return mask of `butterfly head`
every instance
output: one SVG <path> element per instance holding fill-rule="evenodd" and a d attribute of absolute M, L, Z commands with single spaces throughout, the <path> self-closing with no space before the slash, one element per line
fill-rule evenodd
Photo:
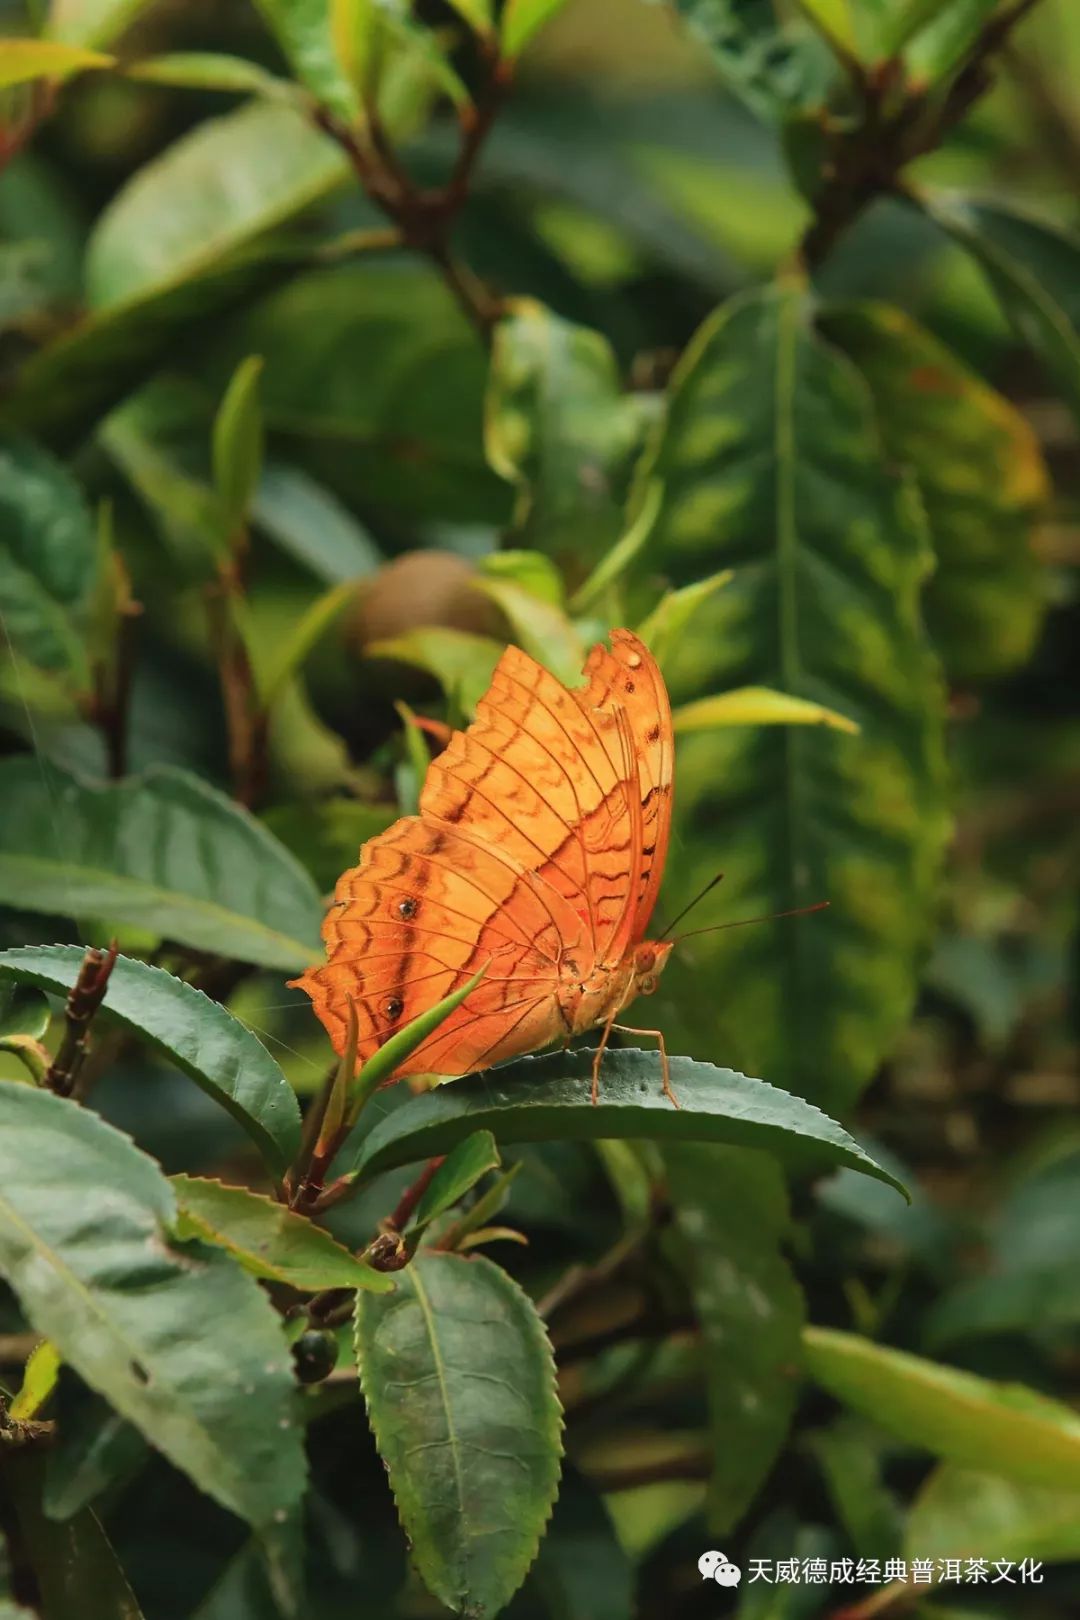
<path fill-rule="evenodd" d="M 644 941 L 635 948 L 630 996 L 649 995 L 657 988 L 658 979 L 670 955 L 673 945 L 672 941 Z"/>

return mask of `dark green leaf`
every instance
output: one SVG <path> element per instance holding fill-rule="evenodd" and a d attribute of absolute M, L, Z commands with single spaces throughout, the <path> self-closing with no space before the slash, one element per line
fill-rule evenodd
<path fill-rule="evenodd" d="M 280 969 L 300 969 L 318 956 L 321 907 L 310 878 L 268 831 L 224 795 L 182 770 L 161 766 L 119 785 L 95 786 L 78 781 L 44 762 L 20 758 L 5 760 L 2 773 L 5 814 L 0 834 L 0 901 L 32 911 L 108 919 L 148 929 L 187 946 Z"/>
<path fill-rule="evenodd" d="M 920 87 L 934 83 L 950 74 L 962 61 L 997 7 L 998 0 L 939 0 L 934 7 L 926 0 L 911 0 L 908 10 L 931 18 L 909 41 L 904 52 L 905 64 L 913 84 Z"/>
<path fill-rule="evenodd" d="M 1075 413 L 1080 415 L 1080 239 L 1066 230 L 1006 206 L 951 195 L 934 197 L 924 202 L 931 217 L 968 250 L 981 265 L 1020 339 L 1032 350 Z"/>
<path fill-rule="evenodd" d="M 536 1610 L 528 1600 L 535 1595 L 544 1605 L 544 1613 L 560 1620 L 627 1620 L 634 1612 L 634 1571 L 628 1555 L 618 1539 L 602 1498 L 578 1473 L 569 1468 L 564 1475 L 551 1519 L 525 1587 L 506 1612 L 506 1620 L 533 1620 Z"/>
<path fill-rule="evenodd" d="M 279 1067 L 254 1034 L 205 994 L 158 968 L 120 955 L 114 965 L 100 1015 L 105 1020 L 115 1020 L 173 1061 L 238 1120 L 273 1167 L 280 1172 L 292 1162 L 300 1141 L 300 1113 L 296 1097 Z M 77 980 L 84 954 L 80 947 L 60 945 L 0 951 L 0 980 L 8 979 L 64 995 Z"/>
<path fill-rule="evenodd" d="M 676 1110 L 662 1092 L 659 1062 L 656 1054 L 632 1050 L 608 1050 L 603 1060 L 598 1104 L 590 1103 L 590 1086 L 593 1052 L 581 1050 L 529 1057 L 442 1086 L 411 1100 L 375 1126 L 360 1144 L 351 1171 L 364 1176 L 447 1151 L 475 1130 L 490 1130 L 498 1143 L 652 1137 L 664 1142 L 708 1141 L 768 1149 L 796 1169 L 812 1172 L 843 1163 L 899 1187 L 838 1124 L 812 1105 L 759 1080 L 684 1057 L 671 1058 L 671 1082 L 681 1105 Z"/>
<path fill-rule="evenodd" d="M 62 673 L 75 689 L 89 685 L 89 665 L 80 632 L 80 619 L 86 608 L 95 576 L 97 545 L 94 524 L 79 487 L 61 464 L 28 440 L 10 435 L 0 435 L 0 599 L 3 603 L 3 638 L 10 641 L 12 650 L 40 668 Z"/>
<path fill-rule="evenodd" d="M 880 1558 L 897 1553 L 900 1543 L 900 1516 L 897 1502 L 882 1480 L 882 1441 L 879 1429 L 860 1423 L 858 1419 L 842 1418 L 827 1429 L 817 1431 L 808 1437 L 809 1446 L 821 1467 L 833 1506 L 857 1553 L 866 1558 Z"/>
<path fill-rule="evenodd" d="M 534 301 L 519 300 L 495 329 L 485 422 L 485 444 L 492 467 L 518 488 L 514 517 L 515 542 L 552 555 L 573 577 L 582 578 L 622 532 L 621 486 L 640 435 L 640 415 L 633 396 L 623 395 L 614 354 L 602 335 L 564 320 Z"/>
<path fill-rule="evenodd" d="M 1018 411 L 905 314 L 886 305 L 865 304 L 827 311 L 825 332 L 854 358 L 871 388 L 887 453 L 911 470 L 922 495 L 937 561 L 926 595 L 927 624 L 954 678 L 977 679 L 1000 674 L 1024 660 L 1031 652 L 1043 615 L 1046 593 L 1033 542 L 1049 498 L 1049 480 L 1037 439 Z"/>
<path fill-rule="evenodd" d="M 802 19 L 779 22 L 773 0 L 676 0 L 676 9 L 691 33 L 706 47 L 726 87 L 758 115 L 771 121 L 780 121 L 787 112 L 823 102 L 831 61 L 826 45 Z"/>
<path fill-rule="evenodd" d="M 149 1458 L 149 1448 L 141 1432 L 85 1386 L 72 1380 L 61 1384 L 57 1435 L 50 1449 L 43 1499 L 44 1510 L 51 1519 L 66 1520 L 92 1504 L 99 1495 L 134 1476 Z"/>
<path fill-rule="evenodd" d="M 271 462 L 265 467 L 255 493 L 252 514 L 255 524 L 328 586 L 367 576 L 379 566 L 383 558 L 365 529 L 337 498 L 299 469 L 286 464 Z"/>
<path fill-rule="evenodd" d="M 0 983 L 0 1049 L 12 1038 L 27 1037 L 40 1040 L 48 1030 L 51 1016 L 48 1002 L 45 996 L 32 989 L 21 989 L 8 984 Z"/>
<path fill-rule="evenodd" d="M 43 1614 L 50 1620 L 142 1620 L 141 1610 L 102 1527 L 93 1513 L 87 1508 L 61 1526 L 44 1515 L 41 1504 L 46 1458 L 39 1448 L 0 1446 L 0 1484 L 9 1496 L 17 1518 L 20 1540 L 40 1590 Z M 0 1597 L 0 1617 L 5 1605 Z"/>
<path fill-rule="evenodd" d="M 561 1453 L 560 1417 L 550 1345 L 530 1299 L 488 1259 L 422 1251 L 398 1277 L 398 1294 L 389 1300 L 358 1295 L 356 1318 L 357 1354 L 368 1412 L 418 1569 L 429 1590 L 456 1614 L 495 1616 L 521 1583 L 534 1558 L 556 1494 Z"/>
<path fill-rule="evenodd" d="M 397 258 L 359 262 L 298 277 L 235 321 L 208 362 L 208 383 L 219 390 L 237 363 L 251 353 L 265 357 L 261 400 L 268 429 L 275 433 L 283 455 L 363 514 L 384 509 L 443 522 L 501 521 L 510 506 L 508 487 L 489 470 L 483 453 L 482 420 L 487 361 L 484 347 L 440 279 L 423 266 Z"/>
<path fill-rule="evenodd" d="M 787 1436 L 799 1388 L 804 1307 L 801 1292 L 781 1248 L 791 1229 L 785 1184 L 779 1166 L 762 1155 L 729 1148 L 684 1144 L 666 1147 L 664 1154 L 676 1224 L 675 1261 L 687 1278 L 704 1341 L 712 1455 L 706 1514 L 711 1530 L 731 1531 L 750 1506 Z"/>
<path fill-rule="evenodd" d="M 447 627 L 434 625 L 419 627 L 391 638 L 370 643 L 366 649 L 367 656 L 399 661 L 427 671 L 439 681 L 447 695 L 467 713 L 471 713 L 479 699 L 490 685 L 494 668 L 505 647 L 494 639 Z"/>
<path fill-rule="evenodd" d="M 1080 1492 L 1080 1418 L 1070 1408 L 1018 1384 L 1001 1384 L 849 1334 L 829 1329 L 809 1328 L 803 1335 L 808 1372 L 834 1396 L 906 1442 L 967 1467 L 991 1471 L 1022 1481 Z"/>
<path fill-rule="evenodd" d="M 178 1235 L 185 1240 L 194 1236 L 228 1251 L 250 1274 L 309 1292 L 336 1288 L 367 1289 L 382 1293 L 392 1291 L 394 1283 L 387 1274 L 376 1272 L 306 1217 L 295 1214 L 279 1202 L 243 1187 L 229 1186 L 215 1180 L 179 1175 L 170 1178 L 180 1210 Z"/>
<path fill-rule="evenodd" d="M 453 1207 L 488 1171 L 498 1168 L 501 1161 L 491 1132 L 477 1131 L 458 1144 L 446 1158 L 422 1196 L 415 1213 L 415 1227 L 422 1228 Z"/>
<path fill-rule="evenodd" d="M 730 728 L 682 739 L 668 909 L 674 912 L 723 869 L 722 920 L 767 915 L 828 900 L 827 913 L 713 935 L 676 952 L 659 988 L 669 1042 L 724 1053 L 739 1063 L 839 1110 L 865 1085 L 908 1015 L 925 943 L 945 832 L 942 683 L 922 630 L 919 596 L 930 561 L 919 503 L 911 486 L 895 476 L 878 436 L 872 400 L 850 362 L 815 336 L 803 295 L 786 286 L 725 305 L 700 331 L 672 379 L 668 417 L 640 474 L 639 500 L 661 485 L 660 508 L 637 566 L 647 575 L 663 570 L 677 587 L 730 565 L 736 577 L 701 605 L 664 668 L 674 703 L 760 684 L 832 709 L 860 726 L 858 737 L 823 727 Z M 724 986 L 720 999 L 702 993 L 703 983 Z"/>
<path fill-rule="evenodd" d="M 253 1524 L 267 1524 L 297 1501 L 305 1485 L 299 1430 L 291 1415 L 292 1374 L 277 1316 L 257 1284 L 219 1251 L 200 1246 L 174 1247 L 169 1239 L 178 1218 L 173 1193 L 157 1165 L 98 1117 L 69 1101 L 23 1086 L 0 1087 L 0 1266 L 31 1322 L 56 1343 L 66 1361 L 207 1493 Z M 110 1239 L 102 1249 L 102 1221 Z"/>
<path fill-rule="evenodd" d="M 310 872 L 320 891 L 331 891 L 345 868 L 356 863 L 361 845 L 387 828 L 398 817 L 395 806 L 370 804 L 358 800 L 338 797 L 277 807 L 267 812 L 262 818 L 274 834 Z"/>

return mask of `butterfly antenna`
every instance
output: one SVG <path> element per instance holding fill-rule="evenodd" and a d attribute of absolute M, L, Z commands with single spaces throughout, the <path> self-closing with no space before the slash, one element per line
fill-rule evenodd
<path fill-rule="evenodd" d="M 687 932 L 677 937 L 672 943 L 676 944 L 686 939 L 714 932 L 761 922 L 808 915 L 828 908 L 830 903 L 827 899 L 811 905 L 753 917 L 731 921 Z"/>
<path fill-rule="evenodd" d="M 705 886 L 666 926 L 659 936 L 659 940 L 663 940 L 680 921 L 709 893 L 722 881 L 725 873 L 719 872 Z"/>

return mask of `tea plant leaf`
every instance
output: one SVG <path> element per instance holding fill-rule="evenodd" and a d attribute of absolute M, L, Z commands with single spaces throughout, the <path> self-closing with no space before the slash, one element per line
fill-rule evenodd
<path fill-rule="evenodd" d="M 52 38 L 85 46 L 100 46 L 113 40 L 151 4 L 153 0 L 51 0 L 48 10 L 47 32 Z"/>
<path fill-rule="evenodd" d="M 263 362 L 259 356 L 250 356 L 237 367 L 216 413 L 212 433 L 212 454 L 214 481 L 228 526 L 234 528 L 244 521 L 261 469 L 263 450 L 263 430 L 258 388 Z"/>
<path fill-rule="evenodd" d="M 517 543 L 552 555 L 579 580 L 603 556 L 622 531 L 621 483 L 640 436 L 640 416 L 634 397 L 622 393 L 615 356 L 603 335 L 564 320 L 533 300 L 518 300 L 495 329 L 485 416 L 485 447 L 492 467 L 518 488 L 513 524 Z"/>
<path fill-rule="evenodd" d="M 705 1510 L 711 1530 L 729 1531 L 753 1501 L 787 1436 L 798 1395 L 804 1306 L 801 1292 L 781 1248 L 790 1228 L 786 1190 L 780 1166 L 757 1153 L 687 1143 L 665 1147 L 664 1155 L 679 1242 L 672 1245 L 672 1257 L 687 1278 L 704 1339 L 712 1464 Z"/>
<path fill-rule="evenodd" d="M 270 1198 L 242 1187 L 232 1186 L 210 1179 L 175 1174 L 170 1180 L 180 1209 L 178 1235 L 184 1239 L 195 1237 L 227 1250 L 250 1274 L 310 1292 L 335 1288 L 368 1289 L 379 1293 L 393 1291 L 393 1280 L 386 1274 L 377 1272 L 334 1240 L 329 1233 Z"/>
<path fill-rule="evenodd" d="M 684 1057 L 671 1058 L 671 1082 L 681 1104 L 677 1110 L 662 1093 L 657 1054 L 624 1048 L 604 1053 L 598 1104 L 589 1098 L 593 1052 L 578 1050 L 524 1058 L 438 1087 L 407 1102 L 377 1124 L 357 1147 L 353 1164 L 339 1160 L 338 1167 L 364 1176 L 448 1151 L 474 1130 L 490 1130 L 498 1143 L 616 1138 L 653 1138 L 661 1142 L 708 1141 L 768 1149 L 793 1168 L 813 1173 L 837 1164 L 849 1165 L 904 1191 L 897 1180 L 875 1163 L 844 1129 L 809 1103 L 756 1079 Z"/>
<path fill-rule="evenodd" d="M 332 494 L 299 469 L 286 463 L 270 461 L 264 468 L 255 493 L 252 514 L 255 524 L 329 587 L 373 573 L 383 560 L 377 546 L 353 514 Z"/>
<path fill-rule="evenodd" d="M 910 469 L 922 495 L 937 563 L 927 587 L 925 605 L 928 628 L 953 677 L 984 680 L 1012 668 L 1030 654 L 1047 604 L 1042 569 L 1032 545 L 1049 499 L 1049 477 L 1035 434 L 1018 410 L 912 319 L 891 306 L 870 303 L 827 310 L 823 329 L 855 360 L 873 393 L 887 453 Z"/>
<path fill-rule="evenodd" d="M 1058 1490 L 943 1463 L 931 1473 L 910 1507 L 904 1542 L 910 1556 L 937 1558 L 969 1558 L 1062 1561 L 1080 1558 L 1080 1492 Z"/>
<path fill-rule="evenodd" d="M 96 570 L 97 544 L 94 523 L 81 490 L 65 467 L 37 445 L 19 436 L 0 434 L 0 600 L 4 604 L 0 639 L 38 668 L 63 674 L 74 690 L 89 686 L 89 663 L 78 623 L 91 595 Z"/>
<path fill-rule="evenodd" d="M 277 40 L 297 77 L 318 100 L 350 123 L 360 114 L 360 103 L 355 89 L 343 68 L 335 50 L 328 0 L 256 0 L 256 4 Z"/>
<path fill-rule="evenodd" d="M 275 1171 L 282 1171 L 292 1162 L 300 1143 L 300 1113 L 297 1099 L 275 1060 L 250 1030 L 200 991 L 159 968 L 121 955 L 116 958 L 99 1015 L 104 1022 L 116 1021 L 176 1064 L 238 1120 Z M 64 996 L 76 982 L 85 955 L 81 947 L 61 945 L 12 949 L 0 952 L 0 981 L 7 979 Z"/>
<path fill-rule="evenodd" d="M 46 1339 L 37 1344 L 26 1362 L 20 1389 L 8 1408 L 8 1414 L 14 1421 L 25 1421 L 36 1417 L 55 1389 L 61 1365 L 61 1358 L 55 1345 Z"/>
<path fill-rule="evenodd" d="M 16 1517 L 22 1554 L 29 1564 L 39 1588 L 42 1611 L 51 1620 L 143 1620 L 141 1610 L 102 1526 L 92 1511 L 85 1509 L 62 1525 L 51 1520 L 43 1513 L 41 1502 L 46 1460 L 40 1448 L 4 1446 L 0 1452 L 0 1480 Z M 31 1613 L 12 1605 L 7 1613 L 14 1619 Z M 0 1596 L 0 1620 L 5 1620 L 6 1603 Z"/>
<path fill-rule="evenodd" d="M 501 1162 L 492 1134 L 487 1131 L 477 1131 L 458 1144 L 447 1157 L 426 1189 L 416 1209 L 414 1223 L 417 1229 L 424 1227 L 450 1209 L 489 1171 L 498 1168 Z"/>
<path fill-rule="evenodd" d="M 560 1417 L 551 1349 L 535 1308 L 517 1284 L 488 1259 L 423 1251 L 397 1276 L 398 1294 L 388 1299 L 358 1295 L 356 1317 L 357 1355 L 369 1416 L 418 1570 L 430 1591 L 457 1615 L 497 1614 L 520 1584 L 534 1558 L 556 1494 L 561 1454 Z"/>
<path fill-rule="evenodd" d="M 174 1194 L 157 1165 L 99 1117 L 71 1102 L 24 1086 L 0 1087 L 0 1267 L 32 1324 L 54 1341 L 66 1361 L 207 1494 L 254 1525 L 266 1525 L 297 1502 L 305 1484 L 299 1428 L 291 1416 L 292 1377 L 279 1320 L 264 1293 L 229 1257 L 202 1245 L 175 1247 L 169 1239 L 178 1218 Z M 101 1220 L 107 1220 L 109 1244 L 101 1249 Z"/>
<path fill-rule="evenodd" d="M 702 42 L 726 87 L 760 117 L 772 122 L 780 122 L 791 112 L 824 99 L 823 92 L 833 60 L 827 46 L 802 19 L 779 21 L 771 0 L 676 0 L 675 8 L 691 35 Z"/>
<path fill-rule="evenodd" d="M 517 57 L 536 33 L 566 4 L 566 0 L 506 0 L 500 20 L 502 52 L 509 58 Z"/>
<path fill-rule="evenodd" d="M 839 1110 L 866 1084 L 909 1013 L 928 928 L 944 839 L 943 688 L 921 621 L 920 592 L 930 563 L 921 510 L 912 486 L 895 475 L 880 441 L 870 394 L 847 358 L 815 336 L 801 290 L 787 285 L 725 304 L 701 329 L 673 376 L 666 418 L 639 473 L 638 500 L 661 487 L 659 510 L 636 566 L 646 578 L 661 568 L 676 587 L 726 565 L 736 568 L 732 582 L 700 605 L 664 667 L 675 709 L 708 694 L 761 686 L 826 708 L 860 728 L 854 737 L 826 725 L 719 729 L 681 738 L 676 818 L 666 901 L 675 912 L 723 868 L 722 920 L 768 915 L 830 901 L 823 915 L 712 935 L 673 955 L 658 992 L 668 1040 L 682 1049 L 721 1050 L 739 1064 Z M 725 985 L 719 1005 L 702 991 L 703 982 Z"/>
<path fill-rule="evenodd" d="M 851 719 L 821 704 L 763 687 L 744 687 L 721 693 L 679 706 L 672 713 L 674 732 L 684 734 L 699 731 L 709 731 L 722 726 L 799 725 L 824 725 L 849 734 L 856 734 L 860 728 Z"/>
<path fill-rule="evenodd" d="M 1018 1384 L 1001 1384 L 836 1330 L 809 1327 L 804 1334 L 804 1351 L 809 1374 L 839 1400 L 907 1442 L 969 1468 L 991 1471 L 1019 1481 L 1080 1492 L 1080 1418 L 1068 1407 Z"/>
<path fill-rule="evenodd" d="M 47 763 L 18 757 L 4 762 L 1 772 L 5 812 L 0 834 L 0 898 L 4 903 L 44 913 L 104 918 L 145 928 L 184 945 L 278 969 L 300 969 L 318 956 L 321 907 L 313 883 L 292 856 L 256 820 L 224 796 L 184 770 L 163 766 L 119 784 L 96 786 L 71 777 Z"/>
<path fill-rule="evenodd" d="M 1069 231 L 1007 206 L 954 195 L 937 195 L 920 199 L 932 219 L 958 241 L 980 264 L 1019 337 L 1034 353 L 1076 414 L 1080 416 L 1080 239 Z"/>

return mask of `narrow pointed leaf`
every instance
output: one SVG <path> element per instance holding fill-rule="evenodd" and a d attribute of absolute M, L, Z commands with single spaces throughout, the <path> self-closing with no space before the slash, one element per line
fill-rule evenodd
<path fill-rule="evenodd" d="M 535 1141 L 653 1138 L 662 1142 L 701 1140 L 764 1148 L 794 1168 L 812 1172 L 843 1163 L 903 1190 L 899 1183 L 876 1163 L 841 1126 L 806 1101 L 744 1075 L 679 1056 L 671 1058 L 671 1082 L 681 1104 L 677 1110 L 663 1094 L 657 1054 L 623 1048 L 604 1053 L 598 1104 L 589 1098 L 593 1053 L 583 1050 L 528 1057 L 442 1086 L 412 1099 L 379 1122 L 339 1165 L 363 1176 L 448 1151 L 475 1130 L 489 1130 L 499 1144 Z"/>
<path fill-rule="evenodd" d="M 179 1175 L 170 1178 L 180 1210 L 178 1235 L 185 1239 L 195 1236 L 228 1251 L 250 1274 L 310 1292 L 326 1289 L 357 1288 L 390 1293 L 394 1283 L 387 1274 L 379 1273 L 335 1241 L 329 1233 L 265 1195 L 210 1179 Z"/>
<path fill-rule="evenodd" d="M 533 1560 L 556 1495 L 561 1457 L 560 1418 L 551 1348 L 533 1303 L 503 1271 L 487 1259 L 423 1251 L 397 1276 L 398 1292 L 391 1300 L 358 1295 L 356 1318 L 357 1354 L 369 1417 L 419 1573 L 432 1594 L 458 1615 L 496 1615 L 521 1583 Z"/>
<path fill-rule="evenodd" d="M 175 1246 L 171 1238 L 178 1217 L 174 1193 L 157 1165 L 122 1134 L 71 1101 L 23 1086 L 0 1087 L 0 1267 L 32 1325 L 52 1339 L 67 1362 L 205 1492 L 254 1525 L 268 1524 L 297 1501 L 305 1485 L 299 1427 L 292 1418 L 292 1371 L 277 1316 L 258 1284 L 220 1251 L 200 1245 Z M 110 1241 L 102 1248 L 102 1221 Z"/>
<path fill-rule="evenodd" d="M 744 687 L 697 700 L 675 708 L 672 719 L 676 733 L 707 731 L 723 726 L 788 725 L 824 725 L 849 734 L 858 733 L 858 725 L 844 715 L 821 704 L 763 687 Z"/>
<path fill-rule="evenodd" d="M 500 1166 L 500 1158 L 491 1132 L 478 1131 L 461 1142 L 447 1157 L 426 1189 L 417 1207 L 414 1223 L 419 1230 L 453 1207 L 485 1173 Z"/>
<path fill-rule="evenodd" d="M 300 1142 L 299 1102 L 278 1065 L 255 1035 L 223 1008 L 198 990 L 154 966 L 121 956 L 116 959 L 99 1016 L 105 1022 L 116 1021 L 175 1063 L 236 1118 L 274 1168 L 282 1171 L 293 1160 Z M 79 946 L 22 947 L 0 952 L 0 978 L 34 986 L 64 996 L 75 984 L 85 955 Z"/>

